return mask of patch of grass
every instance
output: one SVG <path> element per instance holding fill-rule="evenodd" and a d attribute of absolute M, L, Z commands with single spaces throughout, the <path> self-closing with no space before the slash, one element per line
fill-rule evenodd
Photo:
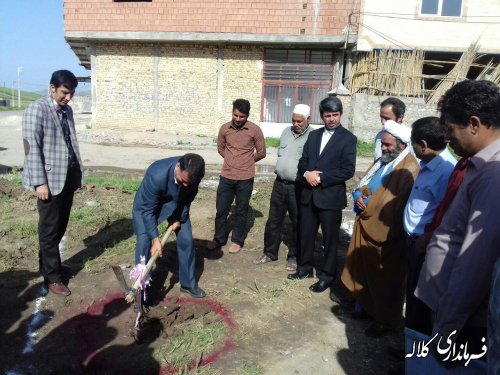
<path fill-rule="evenodd" d="M 0 273 L 1 273 L 15 269 L 16 263 L 13 259 L 1 259 L 0 262 Z"/>
<path fill-rule="evenodd" d="M 29 221 L 23 221 L 16 224 L 12 227 L 13 233 L 20 237 L 25 237 L 36 236 L 38 232 L 38 224 L 37 222 Z"/>
<path fill-rule="evenodd" d="M 241 290 L 239 288 L 235 287 L 231 287 L 228 292 L 229 296 L 233 296 L 241 294 Z"/>
<path fill-rule="evenodd" d="M 12 88 L 4 87 L 0 87 L 0 99 L 5 99 L 10 100 L 10 106 L 6 107 L 0 107 L 0 111 L 11 111 L 24 110 L 33 101 L 43 97 L 43 95 L 36 93 L 24 91 L 20 91 L 20 107 L 18 107 L 18 93 L 16 89 L 15 92 L 14 98 L 12 98 Z"/>
<path fill-rule="evenodd" d="M 131 193 L 136 192 L 140 185 L 141 180 L 137 179 L 131 179 L 112 177 L 86 177 L 84 182 L 88 185 L 102 186 L 106 187 L 107 186 L 114 188 L 120 189 L 127 192 Z"/>
<path fill-rule="evenodd" d="M 101 271 L 108 268 L 115 263 L 115 258 L 122 255 L 130 255 L 130 259 L 132 260 L 135 252 L 135 239 L 129 239 L 115 243 L 114 243 L 109 246 L 107 246 L 101 255 L 95 258 L 87 259 L 84 265 L 85 270 L 92 272 L 96 272 Z"/>
<path fill-rule="evenodd" d="M 14 211 L 9 209 L 10 199 L 7 195 L 0 195 L 0 225 L 5 223 L 5 221 L 9 220 L 14 218 Z"/>
<path fill-rule="evenodd" d="M 204 324 L 204 318 L 200 318 L 182 324 L 178 326 L 183 332 L 182 336 L 177 337 L 171 340 L 154 351 L 153 356 L 160 364 L 170 363 L 172 366 L 178 367 L 187 365 L 194 360 L 198 361 L 202 357 L 208 355 L 213 349 L 223 341 L 226 333 L 226 329 L 223 323 L 219 321 L 209 324 Z M 208 317 L 213 314 L 206 315 Z"/>
<path fill-rule="evenodd" d="M 200 368 L 194 368 L 190 370 L 186 366 L 184 369 L 180 369 L 178 373 L 178 375 L 222 375 L 222 373 L 220 370 L 213 368 L 210 366 L 204 366 Z"/>
<path fill-rule="evenodd" d="M 278 287 L 279 288 L 273 288 L 267 291 L 266 294 L 266 299 L 272 301 L 278 299 L 283 296 L 284 292 L 284 290 L 283 289 Z"/>
<path fill-rule="evenodd" d="M 22 175 L 20 171 L 16 170 L 17 171 L 14 171 L 8 175 L 7 179 L 15 185 L 17 186 L 21 186 L 22 184 Z"/>
<path fill-rule="evenodd" d="M 164 221 L 158 225 L 158 229 L 160 236 L 161 239 L 163 235 L 164 235 L 168 227 L 168 221 Z"/>
<path fill-rule="evenodd" d="M 359 140 L 358 139 L 356 153 L 357 157 L 373 157 L 375 145 L 374 142 L 367 142 Z"/>
<path fill-rule="evenodd" d="M 83 207 L 71 211 L 70 216 L 70 222 L 86 224 L 91 224 L 95 219 L 95 207 Z"/>
<path fill-rule="evenodd" d="M 269 138 L 265 138 L 265 143 L 266 147 L 269 147 L 278 148 L 280 144 L 280 139 L 275 137 L 267 137 Z"/>
<path fill-rule="evenodd" d="M 260 375 L 264 373 L 263 367 L 262 366 L 258 364 L 254 364 L 246 362 L 244 362 L 241 369 L 241 375 Z"/>

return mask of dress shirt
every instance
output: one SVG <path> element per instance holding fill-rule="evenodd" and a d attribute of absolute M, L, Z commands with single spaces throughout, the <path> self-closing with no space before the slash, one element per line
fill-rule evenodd
<path fill-rule="evenodd" d="M 221 175 L 227 179 L 236 180 L 246 180 L 255 177 L 255 163 L 266 156 L 265 140 L 262 131 L 258 125 L 248 121 L 240 128 L 236 128 L 231 121 L 225 124 L 220 128 L 217 143 L 218 152 L 224 159 Z"/>
<path fill-rule="evenodd" d="M 427 163 L 423 161 L 420 162 L 421 169 L 416 179 L 406 205 L 404 213 L 404 229 L 408 235 L 417 237 L 424 234 L 425 225 L 431 221 L 437 208 L 444 197 L 449 177 L 457 161 L 446 147 L 441 153 L 435 156 L 432 160 Z"/>
<path fill-rule="evenodd" d="M 430 307 L 435 313 L 433 333 L 439 332 L 442 336 L 447 336 L 454 330 L 460 331 L 467 321 L 472 326 L 486 327 L 487 301 L 494 264 L 500 255 L 500 231 L 495 221 L 500 211 L 500 199 L 498 199 L 498 186 L 500 186 L 500 139 L 489 145 L 472 157 L 467 173 L 454 199 L 444 217 L 440 226 L 435 230 L 427 249 L 426 256 L 419 279 L 415 295 Z"/>
<path fill-rule="evenodd" d="M 328 142 L 331 138 L 335 130 L 328 130 L 325 128 L 323 133 L 320 147 L 320 155 Z"/>

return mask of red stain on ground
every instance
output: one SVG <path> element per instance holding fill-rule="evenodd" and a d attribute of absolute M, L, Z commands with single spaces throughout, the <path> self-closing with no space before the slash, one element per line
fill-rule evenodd
<path fill-rule="evenodd" d="M 235 345 L 234 339 L 236 326 L 236 323 L 229 310 L 228 310 L 218 302 L 210 298 L 196 299 L 182 297 L 168 297 L 159 303 L 164 305 L 171 304 L 174 300 L 179 306 L 192 305 L 206 305 L 210 311 L 219 316 L 225 325 L 227 330 L 225 341 L 222 345 L 209 355 L 205 357 L 198 363 L 194 359 L 187 367 L 190 369 L 207 365 L 213 363 L 228 353 Z M 108 295 L 104 298 L 91 304 L 87 310 L 87 314 L 94 316 L 100 316 L 105 309 L 106 305 L 119 299 L 123 299 L 125 294 L 123 292 Z M 164 375 L 176 373 L 185 368 L 184 366 L 180 367 L 175 367 L 169 364 L 165 364 L 160 369 L 159 375 Z M 84 365 L 88 364 L 98 354 L 98 350 L 89 354 L 84 361 Z"/>
<path fill-rule="evenodd" d="M 235 321 L 230 312 L 218 302 L 208 298 L 198 299 L 194 299 L 183 297 L 178 297 L 178 303 L 180 306 L 202 304 L 207 305 L 210 311 L 219 316 L 220 316 L 227 328 L 227 333 L 226 338 L 222 346 L 208 356 L 204 358 L 198 363 L 193 360 L 188 366 L 189 369 L 194 369 L 196 366 L 201 367 L 213 363 L 226 354 L 234 347 L 234 336 L 236 325 Z M 172 365 L 167 364 L 160 369 L 160 374 L 163 375 L 175 373 L 178 373 L 181 368 L 170 366 Z M 174 298 L 165 298 L 160 304 L 166 304 Z"/>

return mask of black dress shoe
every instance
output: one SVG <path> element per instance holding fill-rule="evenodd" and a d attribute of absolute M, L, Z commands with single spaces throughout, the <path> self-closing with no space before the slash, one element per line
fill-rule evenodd
<path fill-rule="evenodd" d="M 189 288 L 181 286 L 180 289 L 181 292 L 186 293 L 190 295 L 195 298 L 202 298 L 206 296 L 206 294 L 204 290 L 198 287 L 198 286 L 193 288 Z"/>
<path fill-rule="evenodd" d="M 309 288 L 312 292 L 319 293 L 323 292 L 331 286 L 332 284 L 333 283 L 322 280 L 319 280 L 319 281 L 310 286 Z"/>
<path fill-rule="evenodd" d="M 307 278 L 312 278 L 313 276 L 313 271 L 305 271 L 299 270 L 294 273 L 287 276 L 287 279 L 292 280 L 301 280 Z"/>

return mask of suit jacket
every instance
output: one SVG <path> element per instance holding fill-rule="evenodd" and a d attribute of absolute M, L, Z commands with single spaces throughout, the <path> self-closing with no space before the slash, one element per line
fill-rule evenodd
<path fill-rule="evenodd" d="M 25 153 L 25 158 L 23 172 L 23 186 L 33 191 L 36 185 L 48 184 L 51 195 L 58 195 L 62 190 L 65 184 L 68 167 L 68 151 L 60 121 L 51 96 L 40 99 L 30 104 L 23 114 L 22 131 Z M 72 146 L 81 169 L 83 179 L 83 170 L 71 107 L 67 106 L 67 114 Z"/>
<path fill-rule="evenodd" d="M 301 195 L 301 204 L 308 204 L 312 201 L 315 206 L 322 209 L 342 209 L 347 206 L 346 187 L 345 182 L 353 177 L 355 171 L 356 157 L 356 147 L 357 139 L 353 134 L 339 124 L 321 154 L 319 153 L 324 127 L 315 130 L 311 132 L 304 146 L 303 153 L 298 165 L 298 176 L 302 176 L 307 171 L 318 170 L 322 172 L 320 176 L 321 184 L 316 187 L 311 187 L 303 177 L 304 184 L 304 188 Z"/>
<path fill-rule="evenodd" d="M 189 208 L 198 191 L 198 185 L 192 185 L 186 188 L 181 185 L 177 185 L 174 180 L 174 174 L 175 166 L 181 157 L 172 157 L 156 161 L 148 167 L 141 184 L 135 196 L 133 206 L 133 222 L 134 232 L 137 234 L 147 233 L 151 239 L 159 236 L 158 228 L 158 224 L 166 219 L 170 222 L 179 221 L 184 224 L 189 218 Z"/>

